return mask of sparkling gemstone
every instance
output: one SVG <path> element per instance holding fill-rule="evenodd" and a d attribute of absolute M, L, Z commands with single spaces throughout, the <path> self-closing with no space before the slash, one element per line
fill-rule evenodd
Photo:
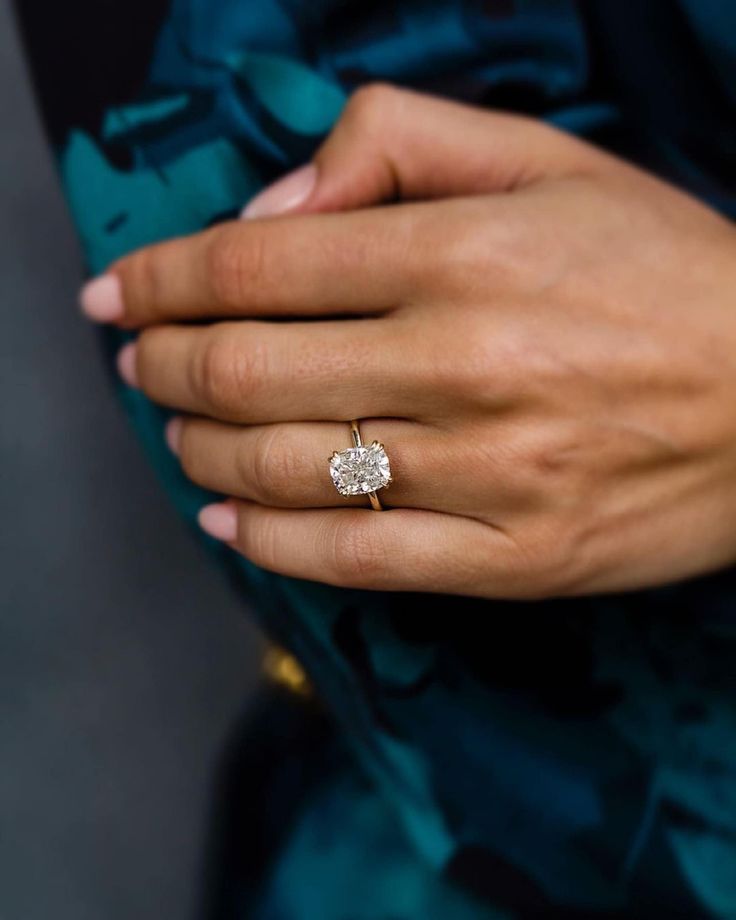
<path fill-rule="evenodd" d="M 382 444 L 375 441 L 369 446 L 353 447 L 333 454 L 330 460 L 330 473 L 335 486 L 342 495 L 355 495 L 373 492 L 389 484 L 391 480 L 389 459 Z"/>

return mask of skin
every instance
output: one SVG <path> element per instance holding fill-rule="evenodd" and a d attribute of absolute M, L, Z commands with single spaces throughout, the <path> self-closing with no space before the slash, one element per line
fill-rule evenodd
<path fill-rule="evenodd" d="M 109 269 L 122 285 L 123 327 L 141 330 L 136 347 L 121 358 L 126 375 L 154 401 L 185 414 L 170 434 L 189 478 L 231 498 L 213 513 L 232 525 L 230 545 L 260 566 L 289 575 L 360 588 L 449 592 L 488 597 L 533 598 L 624 590 L 670 582 L 730 565 L 736 558 L 736 235 L 732 224 L 671 185 L 541 123 L 378 85 L 359 90 L 314 158 L 317 180 L 311 194 L 282 214 L 235 222 L 136 252 Z M 363 499 L 344 499 L 328 476 L 328 455 L 349 445 L 350 418 L 360 418 L 364 441 L 382 440 L 391 460 L 394 483 L 380 495 L 390 510 L 376 514 Z"/>

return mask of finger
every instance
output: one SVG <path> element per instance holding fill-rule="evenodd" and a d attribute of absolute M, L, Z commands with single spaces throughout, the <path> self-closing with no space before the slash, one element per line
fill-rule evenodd
<path fill-rule="evenodd" d="M 118 288 L 120 324 L 128 328 L 175 320 L 218 317 L 299 316 L 383 312 L 420 293 L 427 286 L 426 257 L 438 251 L 442 235 L 435 216 L 417 205 L 399 208 L 380 208 L 347 214 L 301 215 L 268 222 L 229 222 L 194 235 L 164 242 L 141 249 L 115 263 L 107 274 L 90 282 L 81 296 L 88 312 L 94 316 L 97 291 L 107 304 L 114 286 Z"/>
<path fill-rule="evenodd" d="M 377 82 L 358 89 L 349 99 L 333 129 L 313 157 L 311 164 L 290 173 L 255 197 L 243 213 L 248 218 L 286 213 L 348 210 L 393 199 L 434 198 L 512 190 L 547 177 L 557 177 L 598 168 L 611 159 L 593 147 L 537 119 L 494 111 Z"/>
<path fill-rule="evenodd" d="M 271 506 L 292 508 L 368 506 L 366 494 L 345 497 L 338 492 L 330 476 L 329 461 L 333 453 L 353 446 L 346 423 L 291 423 L 244 427 L 224 424 L 201 418 L 175 419 L 179 430 L 177 451 L 186 475 L 196 483 L 210 490 Z M 375 438 L 384 445 L 391 464 L 392 485 L 380 493 L 387 504 L 420 507 L 427 499 L 427 490 L 432 488 L 430 472 L 432 440 L 425 428 L 417 423 L 395 419 L 361 420 L 362 441 L 369 446 Z"/>
<path fill-rule="evenodd" d="M 295 508 L 365 506 L 369 503 L 365 495 L 346 497 L 337 491 L 329 473 L 329 458 L 333 452 L 352 446 L 346 422 L 294 423 L 242 427 L 200 418 L 174 418 L 170 426 L 172 450 L 177 453 L 187 476 L 198 485 L 216 492 L 273 507 Z M 384 506 L 419 508 L 476 517 L 482 507 L 485 518 L 516 514 L 539 508 L 544 499 L 508 460 L 508 449 L 499 433 L 496 456 L 479 456 L 475 439 L 450 434 L 419 423 L 401 419 L 371 418 L 360 420 L 361 434 L 366 445 L 378 440 L 385 448 L 390 464 L 392 483 L 380 493 Z M 457 475 L 464 470 L 477 470 L 478 476 Z"/>
<path fill-rule="evenodd" d="M 201 418 L 173 419 L 177 452 L 187 477 L 209 490 L 271 506 L 293 508 L 367 506 L 367 495 L 345 496 L 337 491 L 330 476 L 329 461 L 332 453 L 353 446 L 346 423 L 293 423 L 246 427 L 228 425 Z M 398 419 L 363 419 L 361 428 L 364 444 L 369 445 L 376 439 L 384 445 L 391 467 L 392 485 L 381 491 L 382 502 L 392 506 L 436 508 L 449 511 L 450 497 L 441 485 L 437 439 L 422 425 Z"/>
<path fill-rule="evenodd" d="M 136 345 L 128 345 L 121 354 L 121 371 L 154 401 L 174 409 L 230 422 L 267 423 L 280 421 L 331 420 L 368 416 L 411 417 L 413 409 L 427 408 L 436 401 L 426 387 L 428 375 L 420 343 L 406 343 L 386 320 L 347 321 L 285 324 L 262 322 L 220 323 L 210 327 L 178 326 L 155 327 L 142 333 Z M 135 366 L 132 375 L 125 369 Z"/>
<path fill-rule="evenodd" d="M 415 590 L 516 597 L 525 591 L 522 561 L 514 542 L 494 528 L 469 519 L 417 509 L 394 509 L 382 512 L 353 508 L 296 510 L 272 508 L 234 500 L 224 505 L 207 506 L 200 514 L 200 524 L 213 536 L 227 541 L 256 565 L 281 574 L 347 587 L 383 590 Z"/>

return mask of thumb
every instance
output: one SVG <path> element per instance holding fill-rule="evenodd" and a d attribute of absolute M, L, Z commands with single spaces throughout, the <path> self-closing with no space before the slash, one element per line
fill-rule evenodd
<path fill-rule="evenodd" d="M 287 213 L 348 210 L 398 199 L 423 199 L 509 191 L 548 177 L 557 177 L 600 168 L 607 156 L 595 148 L 539 120 L 484 109 L 377 82 L 360 88 L 350 97 L 334 127 L 314 155 L 311 162 L 288 174 L 253 198 L 242 214 L 247 218 Z"/>

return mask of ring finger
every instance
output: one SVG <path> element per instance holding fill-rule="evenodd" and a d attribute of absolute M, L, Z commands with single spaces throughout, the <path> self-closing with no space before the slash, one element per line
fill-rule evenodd
<path fill-rule="evenodd" d="M 185 474 L 197 484 L 213 491 L 273 507 L 304 508 L 368 506 L 367 495 L 345 497 L 338 492 L 330 477 L 329 460 L 332 453 L 352 446 L 347 422 L 296 422 L 249 426 L 230 425 L 200 417 L 177 418 L 170 423 L 169 442 L 179 457 Z M 453 475 L 453 469 L 470 469 L 476 458 L 464 454 L 463 440 L 417 422 L 401 419 L 371 418 L 360 421 L 362 440 L 367 446 L 375 439 L 384 445 L 390 462 L 392 483 L 379 494 L 386 507 L 419 508 L 476 517 L 480 510 L 502 513 L 527 506 L 531 498 L 519 477 L 504 475 L 486 458 L 488 493 L 467 475 Z M 504 462 L 499 452 L 499 465 Z"/>
<path fill-rule="evenodd" d="M 196 483 L 206 488 L 229 496 L 247 499 L 269 506 L 298 508 L 317 507 L 363 506 L 368 504 L 367 495 L 343 496 L 337 491 L 330 477 L 329 460 L 332 452 L 352 446 L 347 423 L 296 422 L 245 427 L 225 424 L 202 418 L 179 418 L 170 423 L 168 434 L 169 443 L 179 456 L 185 474 Z M 366 446 L 374 439 L 383 442 L 390 460 L 393 482 L 385 494 L 387 504 L 400 504 L 407 507 L 427 506 L 426 486 L 421 469 L 427 462 L 424 456 L 428 448 L 426 432 L 419 424 L 402 420 L 383 419 L 361 421 L 361 433 Z"/>

